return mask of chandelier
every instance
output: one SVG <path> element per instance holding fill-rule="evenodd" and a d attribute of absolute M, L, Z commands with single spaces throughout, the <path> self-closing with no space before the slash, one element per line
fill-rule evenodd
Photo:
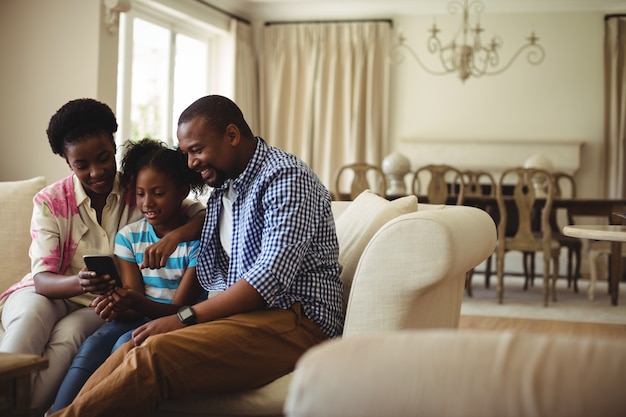
<path fill-rule="evenodd" d="M 463 4 L 456 0 L 448 4 L 448 10 L 450 14 L 455 14 L 462 10 L 463 16 L 462 25 L 456 35 L 447 45 L 443 44 L 439 37 L 440 30 L 435 23 L 429 31 L 431 35 L 427 40 L 428 51 L 432 54 L 437 54 L 443 68 L 442 70 L 430 70 L 420 59 L 415 51 L 405 43 L 406 38 L 400 33 L 392 50 L 392 58 L 396 61 L 401 61 L 404 57 L 397 51 L 402 48 L 406 49 L 426 72 L 435 75 L 443 75 L 456 72 L 463 82 L 471 76 L 478 78 L 487 75 L 494 75 L 502 73 L 510 67 L 520 54 L 526 51 L 526 60 L 533 65 L 538 65 L 543 61 L 545 53 L 543 47 L 536 42 L 540 39 L 532 31 L 526 43 L 522 45 L 505 65 L 500 66 L 500 59 L 499 50 L 502 45 L 501 39 L 497 37 L 492 38 L 489 44 L 482 44 L 481 33 L 485 30 L 480 26 L 479 18 L 484 9 L 484 4 L 479 0 L 463 0 Z M 476 15 L 476 23 L 474 27 L 470 27 L 470 10 Z"/>

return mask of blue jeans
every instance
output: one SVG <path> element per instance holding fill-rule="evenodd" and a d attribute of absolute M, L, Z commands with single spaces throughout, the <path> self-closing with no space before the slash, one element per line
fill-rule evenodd
<path fill-rule="evenodd" d="M 105 323 L 82 343 L 68 371 L 63 380 L 53 404 L 51 411 L 55 412 L 69 405 L 74 399 L 84 384 L 95 371 L 108 357 L 114 348 L 120 347 L 116 343 L 119 337 L 125 341 L 129 340 L 133 330 L 148 321 L 142 318 L 125 321 L 115 321 Z"/>

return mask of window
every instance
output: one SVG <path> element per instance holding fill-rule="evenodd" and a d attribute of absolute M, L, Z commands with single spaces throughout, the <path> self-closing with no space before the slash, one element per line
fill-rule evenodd
<path fill-rule="evenodd" d="M 122 16 L 120 24 L 120 39 L 118 72 L 117 111 L 119 127 L 117 137 L 119 145 L 128 139 L 138 140 L 144 137 L 150 137 L 162 140 L 170 146 L 177 145 L 176 126 L 179 114 L 197 98 L 209 94 L 221 94 L 230 96 L 232 91 L 232 41 L 228 30 L 229 22 L 222 17 L 215 25 L 195 17 L 202 16 L 210 19 L 212 10 L 202 6 L 197 10 L 191 10 L 191 16 L 178 8 L 190 4 L 180 0 L 171 1 L 173 7 L 164 7 L 165 0 L 154 2 L 135 1 L 131 10 Z"/>

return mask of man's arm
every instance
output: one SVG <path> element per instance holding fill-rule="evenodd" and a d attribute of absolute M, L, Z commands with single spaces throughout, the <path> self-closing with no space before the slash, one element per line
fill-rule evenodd
<path fill-rule="evenodd" d="M 265 301 L 257 291 L 245 280 L 241 279 L 223 292 L 192 307 L 196 317 L 196 323 L 206 322 L 240 313 L 258 310 L 265 307 Z M 136 329 L 133 333 L 133 340 L 136 346 L 144 342 L 149 336 L 164 333 L 185 327 L 175 314 L 153 320 Z"/>
<path fill-rule="evenodd" d="M 168 258 L 174 251 L 180 242 L 199 240 L 206 215 L 206 210 L 201 210 L 191 217 L 187 223 L 168 233 L 156 243 L 146 248 L 144 252 L 144 258 L 140 268 L 144 268 L 157 269 L 165 266 Z"/>

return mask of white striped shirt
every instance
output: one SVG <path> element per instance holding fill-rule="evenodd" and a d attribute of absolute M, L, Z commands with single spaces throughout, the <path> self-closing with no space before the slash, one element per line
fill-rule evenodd
<path fill-rule="evenodd" d="M 188 242 L 180 242 L 175 250 L 166 262 L 165 267 L 155 269 L 145 268 L 141 270 L 144 284 L 145 294 L 149 299 L 170 304 L 185 272 L 188 267 L 195 267 L 199 246 L 199 240 Z M 115 238 L 115 255 L 124 260 L 140 265 L 143 260 L 145 249 L 160 240 L 153 228 L 145 218 L 123 227 Z"/>

